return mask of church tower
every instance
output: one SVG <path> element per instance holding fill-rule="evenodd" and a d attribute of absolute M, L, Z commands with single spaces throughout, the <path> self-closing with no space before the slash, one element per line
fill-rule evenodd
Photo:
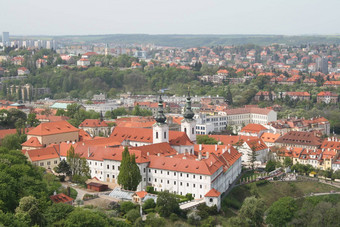
<path fill-rule="evenodd" d="M 106 44 L 105 49 L 105 56 L 108 56 L 109 54 L 109 46 L 110 45 Z"/>
<path fill-rule="evenodd" d="M 169 142 L 169 128 L 167 124 L 165 123 L 166 119 L 163 109 L 163 101 L 160 95 L 159 100 L 158 107 L 158 111 L 155 117 L 156 122 L 153 126 L 153 143 L 156 144 L 156 143 Z"/>
<path fill-rule="evenodd" d="M 196 141 L 196 121 L 192 118 L 194 117 L 194 113 L 191 108 L 191 101 L 190 92 L 188 92 L 188 94 L 186 102 L 186 109 L 184 114 L 184 118 L 181 122 L 181 131 L 186 133 L 188 137 L 191 141 L 195 143 Z"/>

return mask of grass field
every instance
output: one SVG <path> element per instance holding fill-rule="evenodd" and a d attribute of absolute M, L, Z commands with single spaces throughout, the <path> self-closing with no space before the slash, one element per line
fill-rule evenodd
<path fill-rule="evenodd" d="M 276 201 L 281 197 L 290 196 L 295 198 L 302 197 L 311 193 L 317 193 L 335 191 L 340 191 L 340 189 L 329 185 L 324 184 L 317 182 L 307 181 L 305 182 L 269 182 L 266 184 L 255 186 L 255 183 L 244 185 L 234 188 L 222 202 L 222 208 L 225 212 L 227 216 L 232 216 L 241 206 L 245 198 L 253 195 L 254 191 L 256 191 L 259 197 L 263 199 L 267 207 Z"/>

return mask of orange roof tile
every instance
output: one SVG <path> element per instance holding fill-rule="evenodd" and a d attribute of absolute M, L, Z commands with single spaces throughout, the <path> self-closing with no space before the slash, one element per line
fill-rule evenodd
<path fill-rule="evenodd" d="M 59 122 L 54 122 L 42 123 L 27 133 L 29 135 L 33 135 L 40 136 L 58 134 L 72 132 L 78 132 L 79 130 L 66 121 L 57 121 Z"/>
<path fill-rule="evenodd" d="M 101 121 L 98 119 L 86 119 L 78 126 L 81 127 L 108 127 L 108 126 L 105 121 Z"/>
<path fill-rule="evenodd" d="M 241 129 L 241 132 L 254 133 L 259 133 L 259 132 L 268 130 L 268 129 L 260 124 L 249 124 L 247 125 Z"/>
<path fill-rule="evenodd" d="M 209 192 L 205 194 L 205 197 L 219 197 L 221 193 L 217 190 L 213 188 L 209 191 Z"/>
<path fill-rule="evenodd" d="M 51 159 L 59 158 L 59 155 L 56 148 L 54 146 L 45 148 L 38 149 L 22 151 L 26 154 L 25 155 L 29 157 L 29 158 L 32 162 L 37 161 Z"/>
<path fill-rule="evenodd" d="M 52 202 L 57 203 L 67 203 L 73 201 L 74 199 L 68 196 L 63 193 L 61 193 L 59 194 L 50 196 L 50 200 L 51 198 Z"/>
<path fill-rule="evenodd" d="M 22 146 L 33 147 L 43 147 L 43 146 L 36 137 L 31 137 L 31 138 L 22 144 L 21 144 Z"/>

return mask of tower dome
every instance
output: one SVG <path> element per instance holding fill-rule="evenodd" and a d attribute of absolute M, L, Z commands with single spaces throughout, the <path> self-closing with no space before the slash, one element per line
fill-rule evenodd
<path fill-rule="evenodd" d="M 163 105 L 163 101 L 161 96 L 160 94 L 158 106 L 158 111 L 155 117 L 155 119 L 157 123 L 164 124 L 166 120 L 166 118 L 164 114 Z"/>

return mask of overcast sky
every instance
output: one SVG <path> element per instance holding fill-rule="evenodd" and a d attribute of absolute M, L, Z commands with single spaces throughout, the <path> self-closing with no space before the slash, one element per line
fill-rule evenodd
<path fill-rule="evenodd" d="M 0 31 L 9 31 L 11 35 L 76 35 L 99 34 L 132 34 L 136 33 L 151 34 L 282 34 L 289 35 L 312 34 L 340 34 L 340 0 L 1 0 Z"/>

